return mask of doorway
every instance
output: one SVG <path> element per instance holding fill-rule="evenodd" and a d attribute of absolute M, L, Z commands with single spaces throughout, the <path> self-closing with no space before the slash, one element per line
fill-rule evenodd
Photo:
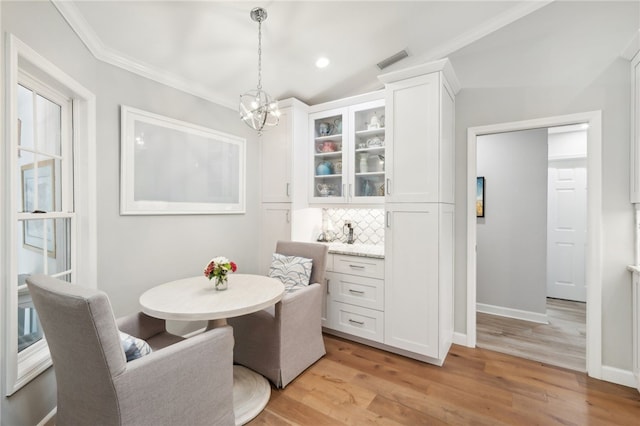
<path fill-rule="evenodd" d="M 588 190 L 587 205 L 587 230 L 586 269 L 585 278 L 588 290 L 586 299 L 589 307 L 586 313 L 586 368 L 589 375 L 596 378 L 601 378 L 602 371 L 601 360 L 601 281 L 602 271 L 600 247 L 601 243 L 601 206 L 602 200 L 601 139 L 601 111 L 561 116 L 471 128 L 468 129 L 467 151 L 467 337 L 467 346 L 475 347 L 477 334 L 476 313 L 477 288 L 476 284 L 477 274 L 476 243 L 477 245 L 476 213 L 477 137 L 481 135 L 578 124 L 588 124 L 587 137 L 587 147 L 589 154 L 587 161 Z"/>

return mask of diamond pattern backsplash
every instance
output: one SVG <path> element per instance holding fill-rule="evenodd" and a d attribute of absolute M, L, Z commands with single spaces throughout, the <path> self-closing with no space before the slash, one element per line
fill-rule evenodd
<path fill-rule="evenodd" d="M 336 241 L 347 242 L 348 229 L 344 226 L 345 221 L 350 220 L 354 228 L 354 233 L 355 243 L 362 244 L 378 245 L 383 246 L 384 242 L 385 223 L 384 222 L 384 209 L 342 209 L 328 208 L 322 210 L 323 230 L 333 232 Z"/>

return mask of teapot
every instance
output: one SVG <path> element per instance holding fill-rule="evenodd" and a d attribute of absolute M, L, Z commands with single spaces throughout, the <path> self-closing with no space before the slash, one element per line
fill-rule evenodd
<path fill-rule="evenodd" d="M 316 187 L 320 196 L 325 197 L 329 196 L 331 192 L 331 189 L 329 184 L 324 183 L 320 183 L 316 185 Z"/>
<path fill-rule="evenodd" d="M 318 164 L 316 170 L 316 174 L 319 175 L 328 175 L 333 174 L 333 164 L 329 161 L 325 161 Z"/>
<path fill-rule="evenodd" d="M 332 133 L 334 129 L 334 125 L 330 123 L 326 122 L 321 122 L 318 126 L 318 132 L 319 136 L 327 136 L 331 134 Z"/>
<path fill-rule="evenodd" d="M 330 141 L 324 141 L 320 146 L 320 151 L 323 152 L 333 152 L 337 151 L 337 144 L 333 141 L 328 140 Z"/>

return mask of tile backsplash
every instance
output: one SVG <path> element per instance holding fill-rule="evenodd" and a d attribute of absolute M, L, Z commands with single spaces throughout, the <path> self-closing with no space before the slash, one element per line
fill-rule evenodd
<path fill-rule="evenodd" d="M 384 246 L 384 234 L 385 230 L 384 215 L 384 209 L 354 209 L 326 208 L 322 210 L 323 231 L 328 231 L 334 235 L 334 241 L 347 242 L 347 230 L 344 226 L 345 220 L 350 220 L 354 227 L 354 233 L 355 243 Z"/>

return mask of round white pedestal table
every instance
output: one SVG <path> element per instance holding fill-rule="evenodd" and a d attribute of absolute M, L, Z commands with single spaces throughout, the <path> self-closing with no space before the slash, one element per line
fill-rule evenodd
<path fill-rule="evenodd" d="M 209 320 L 208 329 L 226 324 L 226 318 L 238 316 L 261 310 L 278 302 L 284 294 L 284 285 L 278 280 L 264 276 L 244 274 L 229 274 L 228 289 L 220 291 L 215 290 L 214 283 L 203 276 L 187 278 L 166 283 L 150 289 L 141 295 L 139 301 L 142 311 L 147 315 L 167 320 L 181 320 L 186 321 Z M 268 403 L 271 390 L 270 384 L 266 378 L 245 367 L 234 365 L 234 383 L 233 396 L 236 425 L 243 425 L 258 415 Z"/>

